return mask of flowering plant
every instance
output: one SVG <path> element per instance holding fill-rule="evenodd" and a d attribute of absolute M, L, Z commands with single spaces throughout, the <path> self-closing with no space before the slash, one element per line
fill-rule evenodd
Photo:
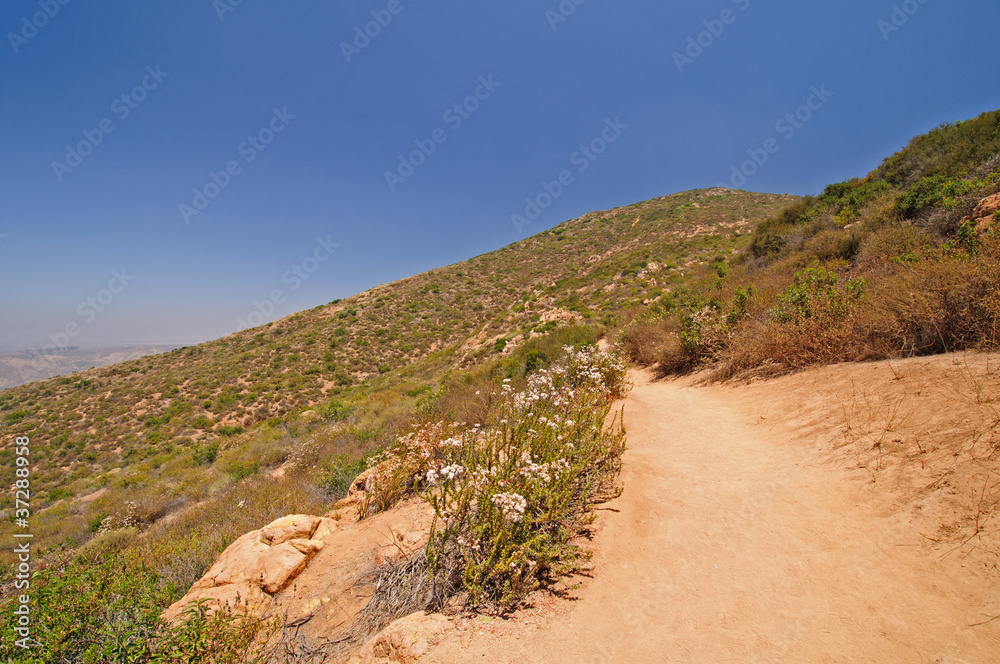
<path fill-rule="evenodd" d="M 589 519 L 590 506 L 606 497 L 619 470 L 626 436 L 619 416 L 608 421 L 614 398 L 623 396 L 627 388 L 624 363 L 615 355 L 592 347 L 576 350 L 566 347 L 562 361 L 528 376 L 524 389 L 516 390 L 510 380 L 502 382 L 485 426 L 465 429 L 460 437 L 452 437 L 449 444 L 436 447 L 443 456 L 425 472 L 422 494 L 436 510 L 428 552 L 431 571 L 440 583 L 439 595 L 460 588 L 469 592 L 472 603 L 489 603 L 503 610 L 512 608 L 546 577 L 579 569 L 588 556 L 571 541 Z"/>

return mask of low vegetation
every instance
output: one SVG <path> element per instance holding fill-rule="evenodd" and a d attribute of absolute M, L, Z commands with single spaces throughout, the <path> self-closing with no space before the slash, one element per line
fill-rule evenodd
<path fill-rule="evenodd" d="M 621 420 L 607 425 L 612 400 L 624 391 L 622 364 L 592 347 L 603 335 L 633 364 L 658 367 L 665 374 L 711 368 L 718 379 L 782 373 L 817 364 L 993 347 L 1000 341 L 1000 237 L 995 219 L 972 217 L 981 200 L 1000 191 L 1000 110 L 920 136 L 865 178 L 829 186 L 819 197 L 803 199 L 716 189 L 689 192 L 582 217 L 490 254 L 417 276 L 199 346 L 0 391 L 0 474 L 13 476 L 13 436 L 32 438 L 32 524 L 38 572 L 32 582 L 35 622 L 47 647 L 28 656 L 13 649 L 11 553 L 1 552 L 0 658 L 29 662 L 249 661 L 280 625 L 193 610 L 181 626 L 168 628 L 158 618 L 236 537 L 289 513 L 324 513 L 368 464 L 379 463 L 361 510 L 372 514 L 408 494 L 420 494 L 434 506 L 436 519 L 428 550 L 385 578 L 410 579 L 393 598 L 378 593 L 370 609 L 385 619 L 388 605 L 411 608 L 428 583 L 436 606 L 465 595 L 469 606 L 502 612 L 516 606 L 533 587 L 587 563 L 574 538 L 587 524 L 592 503 L 610 494 L 625 440 Z M 0 538 L 14 531 L 11 495 L 0 500 Z"/>
<path fill-rule="evenodd" d="M 744 245 L 755 223 L 778 211 L 795 198 L 712 189 L 682 193 L 583 217 L 489 254 L 422 274 L 202 345 L 0 391 L 0 476 L 12 473 L 14 435 L 32 438 L 32 527 L 41 550 L 78 547 L 93 535 L 95 520 L 124 517 L 126 503 L 135 503 L 135 522 L 143 530 L 176 512 L 225 493 L 235 483 L 278 472 L 312 436 L 323 449 L 309 458 L 315 470 L 345 456 L 352 462 L 392 442 L 410 416 L 435 401 L 447 384 L 451 394 L 438 415 L 467 410 L 463 378 L 495 360 L 515 357 L 534 366 L 550 348 L 529 359 L 518 353 L 526 343 L 581 324 L 594 328 L 614 324 L 622 312 L 714 277 L 714 265 Z M 13 531 L 13 495 L 0 496 L 0 538 Z M 0 584 L 9 569 L 10 551 L 0 551 Z"/>
<path fill-rule="evenodd" d="M 490 386 L 489 405 L 481 422 L 475 424 L 435 422 L 418 426 L 377 459 L 376 471 L 368 478 L 369 490 L 361 509 L 364 514 L 387 507 L 407 492 L 416 490 L 434 507 L 435 519 L 426 556 L 430 575 L 436 580 L 434 603 L 441 608 L 456 592 L 468 593 L 471 605 L 511 610 L 544 580 L 578 570 L 588 556 L 573 540 L 588 521 L 589 505 L 607 497 L 619 469 L 626 438 L 621 420 L 606 424 L 613 399 L 625 396 L 625 365 L 617 358 L 591 346 L 576 350 L 567 346 L 564 357 L 556 365 L 530 373 L 523 390 L 516 391 L 510 379 Z"/>
<path fill-rule="evenodd" d="M 995 214 L 980 218 L 972 216 L 978 203 L 1000 191 L 1000 112 L 991 112 L 969 121 L 946 125 L 918 138 L 865 178 L 828 186 L 819 197 L 799 200 L 757 226 L 745 251 L 716 264 L 717 281 L 711 288 L 675 292 L 638 311 L 617 335 L 632 360 L 645 366 L 657 364 L 664 373 L 685 372 L 697 367 L 713 367 L 717 378 L 781 373 L 816 364 L 906 357 L 966 349 L 995 348 L 1000 341 L 1000 237 Z"/>

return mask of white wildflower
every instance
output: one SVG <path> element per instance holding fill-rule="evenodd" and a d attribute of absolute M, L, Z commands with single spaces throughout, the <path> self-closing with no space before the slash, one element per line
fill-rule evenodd
<path fill-rule="evenodd" d="M 515 493 L 501 493 L 493 496 L 491 500 L 502 512 L 505 520 L 514 523 L 520 522 L 523 518 L 527 507 L 527 502 L 525 498 L 519 494 Z"/>

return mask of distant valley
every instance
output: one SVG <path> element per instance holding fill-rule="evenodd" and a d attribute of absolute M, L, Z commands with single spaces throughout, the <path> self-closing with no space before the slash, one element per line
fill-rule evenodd
<path fill-rule="evenodd" d="M 52 354 L 43 354 L 33 349 L 17 352 L 0 352 L 0 390 L 36 381 L 89 369 L 118 363 L 146 356 L 159 354 L 178 348 L 178 345 L 161 345 L 121 346 L 98 348 L 72 348 Z"/>

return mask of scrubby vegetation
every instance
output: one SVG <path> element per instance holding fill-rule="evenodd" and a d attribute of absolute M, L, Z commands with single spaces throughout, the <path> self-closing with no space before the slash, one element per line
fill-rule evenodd
<path fill-rule="evenodd" d="M 46 645 L 27 658 L 12 645 L 17 618 L 11 611 L 0 611 L 1 657 L 28 662 L 124 662 L 196 661 L 246 662 L 264 656 L 266 641 L 281 625 L 228 614 L 207 614 L 203 606 L 193 607 L 182 624 L 173 628 L 160 622 L 160 612 L 188 589 L 232 540 L 289 512 L 323 513 L 367 464 L 355 454 L 330 454 L 345 444 L 324 425 L 303 437 L 289 455 L 292 462 L 281 477 L 253 476 L 236 483 L 199 505 L 139 531 L 136 520 L 103 517 L 92 524 L 98 534 L 82 547 L 49 554 L 45 568 L 32 578 L 34 637 Z M 564 328 L 472 373 L 448 381 L 408 424 L 400 424 L 393 442 L 369 463 L 399 459 L 400 473 L 388 466 L 364 511 L 374 511 L 415 490 L 434 491 L 426 477 L 434 462 L 460 460 L 462 452 L 478 454 L 476 445 L 450 450 L 447 432 L 471 443 L 486 435 L 486 425 L 468 428 L 453 418 L 459 413 L 448 405 L 461 402 L 467 388 L 499 391 L 481 422 L 490 423 L 505 412 L 511 424 L 493 435 L 493 453 L 500 453 L 501 435 L 519 448 L 506 468 L 517 476 L 560 450 L 569 467 L 551 487 L 538 486 L 534 494 L 521 487 L 529 500 L 519 540 L 498 539 L 508 549 L 504 565 L 515 552 L 533 552 L 547 536 L 550 560 L 537 553 L 537 563 L 524 571 L 515 592 L 504 597 L 487 594 L 481 599 L 513 601 L 533 584 L 529 581 L 583 558 L 568 539 L 583 522 L 587 505 L 610 486 L 623 445 L 623 431 L 603 428 L 611 396 L 621 396 L 625 367 L 606 355 L 586 350 L 595 333 L 587 328 Z M 552 370 L 563 393 L 546 393 L 529 418 L 510 409 L 526 396 L 513 397 L 498 385 L 545 383 Z M 549 369 L 559 343 L 572 343 L 569 363 Z M 541 437 L 523 437 L 546 414 L 562 428 L 545 427 Z M 572 499 L 539 512 L 548 493 Z M 448 455 L 425 457 L 412 451 L 449 448 Z M 419 424 L 435 413 L 444 413 L 449 423 Z M 453 538 L 442 534 L 437 541 L 453 557 Z M 561 437 L 567 444 L 546 452 L 544 448 Z M 536 461 L 529 464 L 522 456 L 534 448 Z M 537 358 L 538 366 L 530 370 L 528 357 Z M 450 588 L 457 591 L 465 581 L 458 579 Z M 478 539 L 486 549 L 488 533 Z"/>
<path fill-rule="evenodd" d="M 368 479 L 369 489 L 361 512 L 385 509 L 407 492 L 417 490 L 434 507 L 435 519 L 427 552 L 428 570 L 436 582 L 434 602 L 440 607 L 457 592 L 469 593 L 471 605 L 485 605 L 506 611 L 514 607 L 543 580 L 578 570 L 588 556 L 573 540 L 588 521 L 589 505 L 607 497 L 620 467 L 620 459 L 626 445 L 622 421 L 607 423 L 612 400 L 625 395 L 625 365 L 616 357 L 592 347 L 564 348 L 564 357 L 551 367 L 530 372 L 523 389 L 517 392 L 510 377 L 490 386 L 489 405 L 480 423 L 436 422 L 419 426 L 374 460 L 379 464 Z"/>
<path fill-rule="evenodd" d="M 706 190 L 678 194 L 610 211 L 589 214 L 495 252 L 391 284 L 210 343 L 23 386 L 0 392 L 0 476 L 11 473 L 13 435 L 32 437 L 32 497 L 34 542 L 42 549 L 78 546 L 91 536 L 94 519 L 123 517 L 126 503 L 134 503 L 136 524 L 144 529 L 186 506 L 201 504 L 237 483 L 279 471 L 311 435 L 324 447 L 313 459 L 318 467 L 346 454 L 353 461 L 391 442 L 410 414 L 433 402 L 440 403 L 441 415 L 470 408 L 458 383 L 494 359 L 518 357 L 530 367 L 550 358 L 552 348 L 537 348 L 538 356 L 519 356 L 522 346 L 573 325 L 611 325 L 624 310 L 662 297 L 672 289 L 713 277 L 713 266 L 744 243 L 755 223 L 778 211 L 795 197 Z M 0 584 L 9 568 L 10 551 L 0 551 Z M 0 514 L 12 515 L 12 495 L 0 496 Z M 0 537 L 8 536 L 14 524 L 0 516 Z M 450 387 L 448 402 L 436 402 L 444 384 Z"/>
<path fill-rule="evenodd" d="M 717 266 L 718 280 L 712 289 L 676 292 L 637 312 L 618 334 L 631 359 L 643 365 L 658 364 L 665 374 L 712 366 L 718 377 L 779 373 L 815 364 L 902 357 L 976 348 L 995 348 L 1000 339 L 1000 238 L 995 220 L 971 217 L 979 201 L 1000 191 L 1000 112 L 991 112 L 969 121 L 942 126 L 912 142 L 865 178 L 828 186 L 819 197 L 799 200 L 757 226 L 746 249 Z"/>
<path fill-rule="evenodd" d="M 775 374 L 818 363 L 908 356 L 996 345 L 1000 338 L 1000 239 L 995 218 L 971 218 L 977 203 L 1000 190 L 1000 110 L 920 136 L 865 178 L 832 185 L 816 197 L 803 199 L 715 189 L 689 192 L 582 217 L 501 250 L 376 289 L 210 343 L 0 392 L 0 473 L 13 477 L 13 436 L 31 436 L 33 559 L 43 567 L 32 581 L 36 625 L 45 625 L 46 651 L 32 660 L 11 649 L 12 613 L 2 610 L 0 657 L 18 661 L 205 661 L 209 641 L 219 662 L 250 658 L 275 625 L 194 612 L 180 629 L 161 625 L 158 613 L 187 589 L 233 539 L 287 513 L 324 513 L 372 458 L 380 465 L 361 509 L 366 513 L 384 509 L 402 496 L 418 492 L 438 513 L 431 545 L 407 570 L 408 578 L 430 579 L 438 604 L 466 591 L 472 606 L 509 609 L 541 582 L 587 562 L 572 538 L 587 522 L 589 505 L 612 487 L 623 443 L 621 424 L 605 427 L 611 399 L 622 390 L 622 366 L 590 348 L 604 335 L 633 363 L 672 373 L 710 366 L 717 378 Z M 10 552 L 0 552 L 0 605 L 11 602 Z M 12 495 L 0 500 L 0 538 L 13 532 Z"/>

